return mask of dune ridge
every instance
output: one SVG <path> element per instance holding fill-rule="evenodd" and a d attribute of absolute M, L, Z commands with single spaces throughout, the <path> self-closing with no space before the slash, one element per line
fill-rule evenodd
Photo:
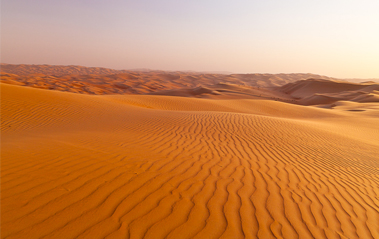
<path fill-rule="evenodd" d="M 330 79 L 334 79 L 329 77 L 312 74 L 230 74 L 221 74 L 190 72 L 147 70 L 118 70 L 96 67 L 70 66 L 38 65 L 23 65 L 1 64 L 1 82 L 11 84 L 20 85 L 38 88 L 86 94 L 143 94 L 171 90 L 185 89 L 190 90 L 199 87 L 209 88 L 220 83 L 234 84 L 235 85 L 257 87 L 276 87 L 300 80 L 304 80 L 309 78 Z"/>
<path fill-rule="evenodd" d="M 372 102 L 379 102 L 379 84 L 372 81 L 358 84 L 358 83 L 325 80 L 321 79 L 309 79 L 287 84 L 279 88 L 279 90 L 295 98 L 299 104 L 310 105 L 331 104 L 338 101 Z"/>
<path fill-rule="evenodd" d="M 21 65 L 1 64 L 1 83 L 25 86 L 36 88 L 53 90 L 84 94 L 101 95 L 127 94 L 140 95 L 158 95 L 216 99 L 257 99 L 272 100 L 301 105 L 315 105 L 325 108 L 333 108 L 336 102 L 342 101 L 365 102 L 379 102 L 379 83 L 371 80 L 360 83 L 354 83 L 339 79 L 311 74 L 221 74 L 190 72 L 171 72 L 147 70 L 118 70 L 96 67 L 68 66 L 40 65 Z"/>
<path fill-rule="evenodd" d="M 2 137 L 1 186 L 2 238 L 379 238 L 379 127 L 377 123 L 379 107 L 377 103 L 340 102 L 334 109 L 323 109 L 267 100 L 216 100 L 154 95 L 86 95 L 1 84 Z M 357 105 L 365 108 L 364 112 L 351 111 Z"/>

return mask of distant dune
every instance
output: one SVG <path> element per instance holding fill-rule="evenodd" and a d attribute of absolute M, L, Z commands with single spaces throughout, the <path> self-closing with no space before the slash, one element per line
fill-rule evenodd
<path fill-rule="evenodd" d="M 107 68 L 99 67 L 88 67 L 72 65 L 66 65 L 68 66 L 60 65 L 37 65 L 19 64 L 17 65 L 13 64 L 9 64 L 1 63 L 1 71 L 3 72 L 10 73 L 22 76 L 26 76 L 35 74 L 48 75 L 60 76 L 67 75 L 89 75 L 93 74 L 98 75 L 103 75 L 114 74 L 127 73 L 127 70 L 116 70 Z"/>
<path fill-rule="evenodd" d="M 340 101 L 371 102 L 379 102 L 379 83 L 372 82 L 367 82 L 359 84 L 358 83 L 354 83 L 338 81 L 333 81 L 317 79 L 309 79 L 307 80 L 299 81 L 294 83 L 290 83 L 280 88 L 281 91 L 299 100 L 298 103 L 306 105 L 313 105 L 328 104 Z"/>
<path fill-rule="evenodd" d="M 297 80 L 301 76 L 261 75 L 225 75 L 161 72 L 70 75 L 27 75 L 6 72 L 2 74 L 1 93 L 1 238 L 228 238 L 379 238 L 379 117 L 378 84 L 371 82 L 360 84 L 319 79 Z"/>
<path fill-rule="evenodd" d="M 225 83 L 244 86 L 261 87 L 276 87 L 300 80 L 304 80 L 309 78 L 330 79 L 329 77 L 312 74 L 229 74 L 231 75 L 190 72 L 175 72 L 153 71 L 143 70 L 145 71 L 115 70 L 102 68 L 75 66 L 26 65 L 21 65 L 1 64 L 1 81 L 4 83 L 28 86 L 37 88 L 48 89 L 77 93 L 90 94 L 142 94 L 168 90 L 175 90 L 183 88 L 209 87 L 219 83 Z"/>
<path fill-rule="evenodd" d="M 189 72 L 170 72 L 145 70 L 141 71 L 114 70 L 105 68 L 93 68 L 78 66 L 21 65 L 2 64 L 1 82 L 11 84 L 37 88 L 70 92 L 74 93 L 99 95 L 108 94 L 145 94 L 220 99 L 268 99 L 291 103 L 307 105 L 320 105 L 331 104 L 338 101 L 377 102 L 379 98 L 378 94 L 379 84 L 373 81 L 369 81 L 361 83 L 354 83 L 312 74 L 230 74 L 232 75 Z"/>

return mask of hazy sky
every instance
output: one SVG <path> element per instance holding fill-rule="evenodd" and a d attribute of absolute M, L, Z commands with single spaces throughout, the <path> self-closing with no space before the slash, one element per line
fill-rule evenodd
<path fill-rule="evenodd" d="M 120 69 L 147 68 L 165 70 L 225 71 L 240 73 L 313 73 L 336 77 L 379 78 L 379 0 L 319 0 L 315 1 L 293 0 L 154 0 L 1 0 L 1 62 L 6 63 L 79 65 L 88 66 L 99 66 Z"/>

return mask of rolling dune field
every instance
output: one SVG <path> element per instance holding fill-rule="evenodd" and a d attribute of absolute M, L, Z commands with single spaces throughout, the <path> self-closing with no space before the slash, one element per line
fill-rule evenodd
<path fill-rule="evenodd" d="M 6 84 L 1 85 L 1 238 L 256 238 L 379 238 L 379 102 L 362 103 L 338 101 L 332 109 L 298 105 L 264 99 L 210 99 L 157 95 L 90 95 L 56 91 Z"/>
<path fill-rule="evenodd" d="M 160 94 L 162 91 L 184 89 L 192 89 L 199 86 L 204 87 L 211 87 L 219 83 L 225 83 L 237 85 L 263 88 L 264 87 L 278 87 L 289 83 L 312 78 L 334 80 L 334 78 L 313 74 L 304 74 L 300 73 L 290 74 L 225 74 L 193 72 L 168 71 L 150 70 L 146 69 L 138 70 L 119 70 L 97 67 L 69 66 L 55 65 L 17 65 L 1 63 L 0 68 L 1 82 L 3 83 L 27 86 L 37 88 L 62 91 L 85 94 L 141 94 L 156 93 Z"/>

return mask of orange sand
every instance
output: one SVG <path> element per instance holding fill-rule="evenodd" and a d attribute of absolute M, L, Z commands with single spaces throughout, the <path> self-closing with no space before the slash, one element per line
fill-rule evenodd
<path fill-rule="evenodd" d="M 337 102 L 333 110 L 266 100 L 244 99 L 215 100 L 153 95 L 84 95 L 1 84 L 2 145 L 1 177 L 1 238 L 8 238 L 379 238 L 379 103 Z"/>
<path fill-rule="evenodd" d="M 334 78 L 312 74 L 232 74 L 228 75 L 224 74 L 203 73 L 193 72 L 172 72 L 148 70 L 118 70 L 96 67 L 70 66 L 50 65 L 23 65 L 1 64 L 1 82 L 10 84 L 21 85 L 37 88 L 48 89 L 86 94 L 142 94 L 165 91 L 185 88 L 186 90 L 195 88 L 200 86 L 205 87 L 213 86 L 219 83 L 225 83 L 258 88 L 267 87 L 276 87 L 284 85 L 288 83 L 311 78 L 324 79 L 332 80 Z"/>

